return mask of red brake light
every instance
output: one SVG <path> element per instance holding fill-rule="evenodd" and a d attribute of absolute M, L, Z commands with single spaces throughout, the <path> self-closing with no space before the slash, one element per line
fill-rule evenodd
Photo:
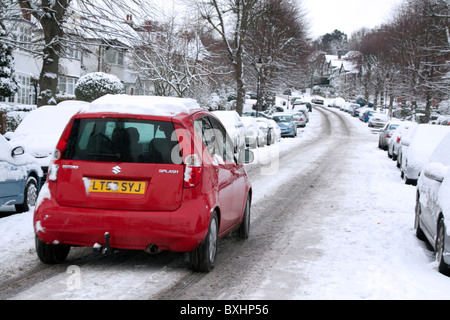
<path fill-rule="evenodd" d="M 185 166 L 184 177 L 184 188 L 192 188 L 198 185 L 201 179 L 203 166 L 202 159 L 197 153 L 195 149 L 194 136 L 193 138 L 189 131 L 179 124 L 175 124 L 175 130 L 177 138 L 178 143 L 180 148 L 180 154 L 183 160 Z M 197 145 L 201 146 L 201 140 Z"/>

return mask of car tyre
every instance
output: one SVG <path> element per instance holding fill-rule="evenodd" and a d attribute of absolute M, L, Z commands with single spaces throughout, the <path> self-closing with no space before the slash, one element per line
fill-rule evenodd
<path fill-rule="evenodd" d="M 24 203 L 22 204 L 15 205 L 15 208 L 17 213 L 21 213 L 29 211 L 31 207 L 35 206 L 38 195 L 38 186 L 36 178 L 29 176 L 31 177 L 28 177 L 24 192 Z"/>
<path fill-rule="evenodd" d="M 444 245 L 445 239 L 445 225 L 443 220 L 442 218 L 439 222 L 438 227 L 438 232 L 436 242 L 436 257 L 438 264 L 438 268 L 439 272 L 447 276 L 450 276 L 450 271 L 449 267 L 445 262 L 443 256 L 445 243 Z"/>
<path fill-rule="evenodd" d="M 419 195 L 417 195 L 417 197 L 415 209 L 415 221 L 416 237 L 420 240 L 425 241 L 426 239 L 425 235 L 423 231 L 420 226 L 421 204 L 420 206 Z"/>
<path fill-rule="evenodd" d="M 194 271 L 201 272 L 209 272 L 213 270 L 215 266 L 215 262 L 217 253 L 218 235 L 218 217 L 216 212 L 214 212 L 211 218 L 208 231 L 205 239 L 201 245 L 196 249 L 190 252 L 190 260 L 191 266 Z"/>
<path fill-rule="evenodd" d="M 248 239 L 250 230 L 250 217 L 251 207 L 251 203 L 250 194 L 247 198 L 246 205 L 244 211 L 243 219 L 239 227 L 239 235 L 240 239 L 244 239 L 242 240 Z"/>
<path fill-rule="evenodd" d="M 67 257 L 69 253 L 70 249 L 70 245 L 54 245 L 45 243 L 36 236 L 35 237 L 35 244 L 36 250 L 38 257 L 43 263 L 48 264 L 55 264 L 63 262 Z"/>

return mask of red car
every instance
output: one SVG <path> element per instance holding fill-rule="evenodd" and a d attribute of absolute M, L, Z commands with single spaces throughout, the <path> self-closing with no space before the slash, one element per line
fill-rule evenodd
<path fill-rule="evenodd" d="M 234 147 L 222 124 L 213 114 L 198 107 L 194 100 L 173 98 L 110 95 L 93 102 L 90 107 L 72 117 L 61 137 L 50 166 L 47 181 L 40 195 L 34 216 L 37 255 L 43 263 L 57 263 L 66 259 L 71 246 L 90 246 L 107 251 L 113 249 L 136 249 L 154 253 L 164 250 L 190 253 L 190 261 L 194 270 L 208 272 L 214 268 L 218 238 L 238 228 L 241 239 L 247 239 L 249 234 L 252 187 L 242 163 L 233 152 Z M 252 160 L 252 152 L 246 150 L 239 158 Z"/>

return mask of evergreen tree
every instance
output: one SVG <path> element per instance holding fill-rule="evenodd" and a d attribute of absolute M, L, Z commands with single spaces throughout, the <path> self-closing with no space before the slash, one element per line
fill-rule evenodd
<path fill-rule="evenodd" d="M 13 63 L 12 48 L 4 43 L 5 42 L 0 42 L 0 96 L 9 97 L 13 95 L 19 88 L 17 79 L 14 73 L 15 73 L 14 65 Z M 0 37 L 6 37 L 6 32 L 0 27 Z"/>

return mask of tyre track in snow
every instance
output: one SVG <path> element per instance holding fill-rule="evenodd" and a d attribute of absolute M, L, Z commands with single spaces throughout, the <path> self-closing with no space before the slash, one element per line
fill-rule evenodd
<path fill-rule="evenodd" d="M 348 150 L 353 144 L 349 143 L 351 131 L 344 115 L 331 109 L 316 106 L 315 110 L 321 114 L 321 125 L 316 139 L 300 143 L 294 148 L 280 154 L 280 168 L 288 178 L 278 185 L 274 184 L 274 190 L 271 194 L 259 195 L 257 201 L 252 204 L 250 238 L 244 242 L 231 235 L 219 241 L 216 268 L 209 274 L 190 273 L 174 286 L 149 299 L 171 300 L 176 299 L 248 299 L 249 291 L 262 285 L 264 277 L 282 256 L 289 256 L 289 251 L 302 247 L 308 259 L 313 259 L 317 250 L 306 249 L 315 245 L 321 237 L 316 230 L 320 230 L 320 216 L 309 213 L 298 215 L 302 208 L 303 201 L 319 201 L 317 191 L 326 189 L 335 177 L 339 176 L 342 163 L 339 159 L 345 159 Z M 258 166 L 247 170 L 256 194 L 258 186 L 267 184 L 269 180 L 278 180 L 274 177 L 260 176 Z M 296 236 L 299 230 L 303 230 L 301 237 Z M 281 276 L 280 281 L 292 281 Z M 296 281 L 307 281 L 307 276 Z M 299 229 L 292 229 L 293 225 Z"/>

